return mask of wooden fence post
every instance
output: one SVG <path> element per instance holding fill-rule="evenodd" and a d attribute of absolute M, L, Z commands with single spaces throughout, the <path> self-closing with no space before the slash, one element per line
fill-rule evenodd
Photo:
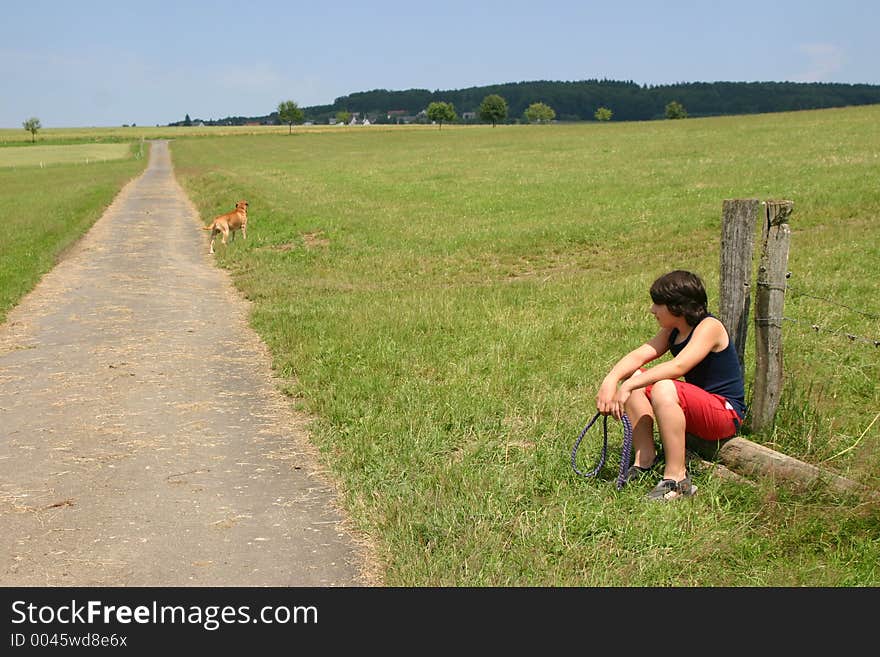
<path fill-rule="evenodd" d="M 753 259 L 755 226 L 760 202 L 756 199 L 742 199 L 740 200 L 724 200 L 723 206 L 720 264 L 720 320 L 725 326 L 735 345 L 741 371 L 745 377 L 744 357 L 748 326 Z"/>
<path fill-rule="evenodd" d="M 784 295 L 786 284 L 790 236 L 788 219 L 793 207 L 792 200 L 766 201 L 765 207 L 766 215 L 763 227 L 762 252 L 758 271 L 755 308 L 756 344 L 756 365 L 750 412 L 751 418 L 750 428 L 754 431 L 759 432 L 772 425 L 779 402 L 783 382 L 782 357 L 782 330 Z"/>

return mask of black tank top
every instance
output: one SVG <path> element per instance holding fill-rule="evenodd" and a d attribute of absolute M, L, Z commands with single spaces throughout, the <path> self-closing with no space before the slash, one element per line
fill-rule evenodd
<path fill-rule="evenodd" d="M 709 352 L 705 358 L 685 374 L 685 381 L 701 388 L 711 393 L 720 395 L 728 401 L 742 420 L 746 412 L 744 384 L 735 347 L 732 339 L 728 334 L 729 344 L 722 352 Z M 670 336 L 669 348 L 672 355 L 677 356 L 688 343 L 693 334 L 693 330 L 684 341 L 679 344 L 674 344 L 679 334 L 678 329 L 673 329 Z"/>

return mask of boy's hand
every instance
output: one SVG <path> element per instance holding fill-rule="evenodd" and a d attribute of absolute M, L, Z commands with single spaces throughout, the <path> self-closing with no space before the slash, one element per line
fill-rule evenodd
<path fill-rule="evenodd" d="M 596 399 L 596 406 L 598 411 L 604 415 L 614 415 L 617 406 L 615 400 L 618 391 L 616 382 L 607 381 L 603 381 L 597 394 Z"/>
<path fill-rule="evenodd" d="M 618 387 L 615 383 L 605 381 L 602 385 L 597 394 L 596 400 L 597 410 L 604 415 L 610 415 L 619 421 L 625 412 L 625 404 L 631 394 L 631 390 L 626 381 Z"/>
<path fill-rule="evenodd" d="M 620 420 L 625 412 L 625 405 L 631 393 L 631 391 L 625 381 L 617 391 L 613 401 L 614 409 L 611 413 L 615 419 Z"/>

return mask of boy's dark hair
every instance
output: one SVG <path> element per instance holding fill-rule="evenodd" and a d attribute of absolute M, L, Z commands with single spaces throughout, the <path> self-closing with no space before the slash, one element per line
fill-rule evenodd
<path fill-rule="evenodd" d="M 682 270 L 675 270 L 664 275 L 655 280 L 650 289 L 650 295 L 654 304 L 665 305 L 674 316 L 683 316 L 688 324 L 694 327 L 708 315 L 707 304 L 707 295 L 702 281 L 698 275 Z"/>

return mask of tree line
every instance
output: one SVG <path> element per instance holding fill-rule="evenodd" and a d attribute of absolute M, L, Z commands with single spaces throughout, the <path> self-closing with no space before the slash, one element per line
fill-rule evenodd
<path fill-rule="evenodd" d="M 640 85 L 632 81 L 594 80 L 581 81 L 539 81 L 510 83 L 446 91 L 419 89 L 392 91 L 381 89 L 354 93 L 336 98 L 332 104 L 302 108 L 303 120 L 324 123 L 341 113 L 369 116 L 372 123 L 397 122 L 396 116 L 402 113 L 413 116 L 423 113 L 431 103 L 446 103 L 453 106 L 460 117 L 479 114 L 481 104 L 487 96 L 495 95 L 504 99 L 508 106 L 505 122 L 525 121 L 526 111 L 537 102 L 554 109 L 556 120 L 567 121 L 609 120 L 606 112 L 597 113 L 601 108 L 612 114 L 614 120 L 630 121 L 668 118 L 668 104 L 675 102 L 692 117 L 762 113 L 850 106 L 880 103 L 880 85 L 828 83 L 764 82 L 702 82 L 665 85 Z M 261 117 L 233 117 L 204 123 L 241 124 L 248 122 L 282 123 L 275 111 Z"/>

